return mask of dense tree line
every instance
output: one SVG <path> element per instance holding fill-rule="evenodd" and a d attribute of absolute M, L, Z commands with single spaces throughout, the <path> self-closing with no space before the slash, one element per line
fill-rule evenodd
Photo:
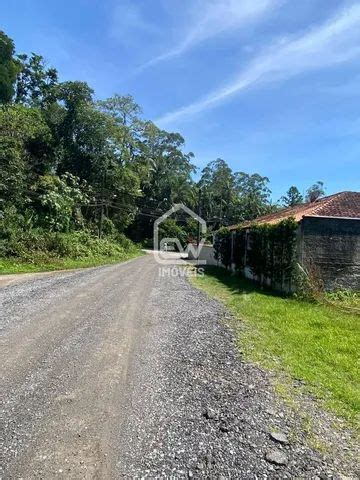
<path fill-rule="evenodd" d="M 254 218 L 279 207 L 270 202 L 269 179 L 260 175 L 232 171 L 224 160 L 218 159 L 208 164 L 201 173 L 198 182 L 194 180 L 196 169 L 193 163 L 193 154 L 185 151 L 185 143 L 181 134 L 164 131 L 150 121 L 143 119 L 141 109 L 131 96 L 118 95 L 102 100 L 96 100 L 93 91 L 87 83 L 78 81 L 60 82 L 56 68 L 49 68 L 39 54 L 16 54 L 14 43 L 5 33 L 0 32 L 0 204 L 2 224 L 60 232 L 86 229 L 99 236 L 123 231 L 138 242 L 151 237 L 153 220 L 175 203 L 181 202 L 200 212 L 212 228 Z M 283 205 L 294 205 L 303 201 L 296 187 L 292 187 L 283 199 Z M 195 234 L 196 227 L 188 220 L 184 229 L 190 234 Z M 169 229 L 178 227 L 169 220 Z"/>

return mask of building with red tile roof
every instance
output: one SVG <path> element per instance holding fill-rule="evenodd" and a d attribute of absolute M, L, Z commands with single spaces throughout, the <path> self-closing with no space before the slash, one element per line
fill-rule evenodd
<path fill-rule="evenodd" d="M 319 199 L 313 202 L 309 202 L 280 210 L 274 213 L 259 217 L 252 221 L 246 222 L 239 225 L 235 225 L 229 226 L 230 230 L 234 230 L 240 227 L 248 227 L 252 225 L 269 224 L 275 224 L 285 219 L 292 217 L 299 223 L 305 217 L 323 217 L 346 218 L 353 218 L 360 219 L 360 192 L 345 191 L 325 197 Z"/>
<path fill-rule="evenodd" d="M 297 254 L 298 262 L 308 272 L 316 272 L 316 278 L 321 281 L 325 289 L 349 288 L 360 292 L 360 192 L 345 191 L 319 199 L 315 201 L 283 209 L 271 214 L 259 217 L 254 220 L 235 225 L 229 227 L 232 232 L 232 238 L 234 239 L 237 231 L 245 232 L 245 239 L 240 256 L 244 258 L 243 273 L 249 278 L 259 280 L 253 273 L 247 261 L 252 242 L 252 226 L 268 224 L 273 225 L 293 217 L 298 224 L 297 235 Z M 231 252 L 232 260 L 237 252 Z M 233 246 L 236 240 L 231 240 Z"/>

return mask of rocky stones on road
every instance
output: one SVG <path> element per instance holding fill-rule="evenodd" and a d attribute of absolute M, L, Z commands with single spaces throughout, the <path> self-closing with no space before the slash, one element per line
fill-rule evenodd
<path fill-rule="evenodd" d="M 228 433 L 230 431 L 230 427 L 226 422 L 222 422 L 219 427 L 220 431 L 224 433 Z"/>
<path fill-rule="evenodd" d="M 273 431 L 269 433 L 270 438 L 276 442 L 283 444 L 289 444 L 287 436 L 283 433 L 281 432 L 277 432 Z"/>
<path fill-rule="evenodd" d="M 280 465 L 287 465 L 288 463 L 288 458 L 284 452 L 277 450 L 270 450 L 265 453 L 265 459 L 269 462 L 273 464 Z"/>
<path fill-rule="evenodd" d="M 214 420 L 217 416 L 215 411 L 210 408 L 206 408 L 205 410 L 204 408 L 203 415 L 204 417 L 209 420 Z"/>

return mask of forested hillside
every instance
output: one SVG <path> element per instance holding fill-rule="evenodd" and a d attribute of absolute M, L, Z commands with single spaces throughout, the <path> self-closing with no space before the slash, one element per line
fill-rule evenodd
<path fill-rule="evenodd" d="M 270 203 L 269 179 L 258 174 L 234 173 L 223 159 L 218 159 L 210 163 L 197 178 L 193 154 L 186 151 L 185 142 L 180 134 L 161 130 L 152 122 L 143 118 L 141 109 L 131 96 L 116 94 L 110 98 L 99 100 L 89 85 L 81 81 L 60 82 L 57 70 L 48 66 L 39 54 L 16 54 L 14 43 L 4 32 L 0 32 L 0 210 L 0 257 L 34 262 L 45 261 L 49 258 L 82 258 L 88 256 L 121 255 L 135 248 L 130 240 L 143 243 L 152 238 L 152 222 L 175 203 L 182 202 L 195 210 L 199 209 L 212 229 L 269 212 L 278 207 Z M 194 234 L 195 226 L 190 222 L 180 226 L 170 219 L 167 228 L 180 230 L 183 237 Z M 303 201 L 295 186 L 284 199 L 285 204 Z"/>

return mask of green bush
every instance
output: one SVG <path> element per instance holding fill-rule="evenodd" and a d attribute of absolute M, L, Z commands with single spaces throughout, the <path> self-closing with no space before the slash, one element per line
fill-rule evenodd
<path fill-rule="evenodd" d="M 231 264 L 231 232 L 228 228 L 224 227 L 220 229 L 216 232 L 214 244 L 214 253 L 215 259 L 221 262 L 225 267 L 229 267 Z"/>
<path fill-rule="evenodd" d="M 66 258 L 75 259 L 91 257 L 102 257 L 119 256 L 136 250 L 135 245 L 122 234 L 118 234 L 100 239 L 94 236 L 89 231 L 81 231 L 69 233 L 51 232 L 35 229 L 27 231 L 17 229 L 8 234 L 6 239 L 2 236 L 0 243 L 0 256 L 16 258 L 23 261 L 28 261 L 32 263 L 43 262 L 47 259 L 60 258 Z"/>
<path fill-rule="evenodd" d="M 296 235 L 297 225 L 294 219 L 290 218 L 273 225 L 266 224 L 262 225 L 255 225 L 247 229 L 251 242 L 251 248 L 247 252 L 246 262 L 255 276 L 262 282 L 265 278 L 269 278 L 273 285 L 278 285 L 282 289 L 286 287 L 290 290 L 291 284 L 295 280 L 297 263 L 296 252 Z M 214 244 L 215 258 L 220 261 L 224 266 L 229 267 L 231 263 L 231 232 L 228 228 L 224 227 L 216 232 Z M 233 260 L 239 272 L 243 270 L 246 245 L 245 230 L 240 228 L 237 232 L 234 232 L 233 247 Z"/>
<path fill-rule="evenodd" d="M 166 238 L 175 239 L 179 240 L 182 247 L 186 246 L 188 236 L 186 230 L 180 226 L 174 218 L 168 218 L 160 224 L 159 229 L 159 241 Z M 175 247 L 176 249 L 176 244 Z"/>
<path fill-rule="evenodd" d="M 294 279 L 296 267 L 296 235 L 297 225 L 294 219 L 290 218 L 273 225 L 267 224 L 254 226 L 249 229 L 252 241 L 252 247 L 248 255 L 248 263 L 253 273 L 260 279 L 266 277 L 278 284 L 283 288 L 285 282 L 290 282 Z"/>

